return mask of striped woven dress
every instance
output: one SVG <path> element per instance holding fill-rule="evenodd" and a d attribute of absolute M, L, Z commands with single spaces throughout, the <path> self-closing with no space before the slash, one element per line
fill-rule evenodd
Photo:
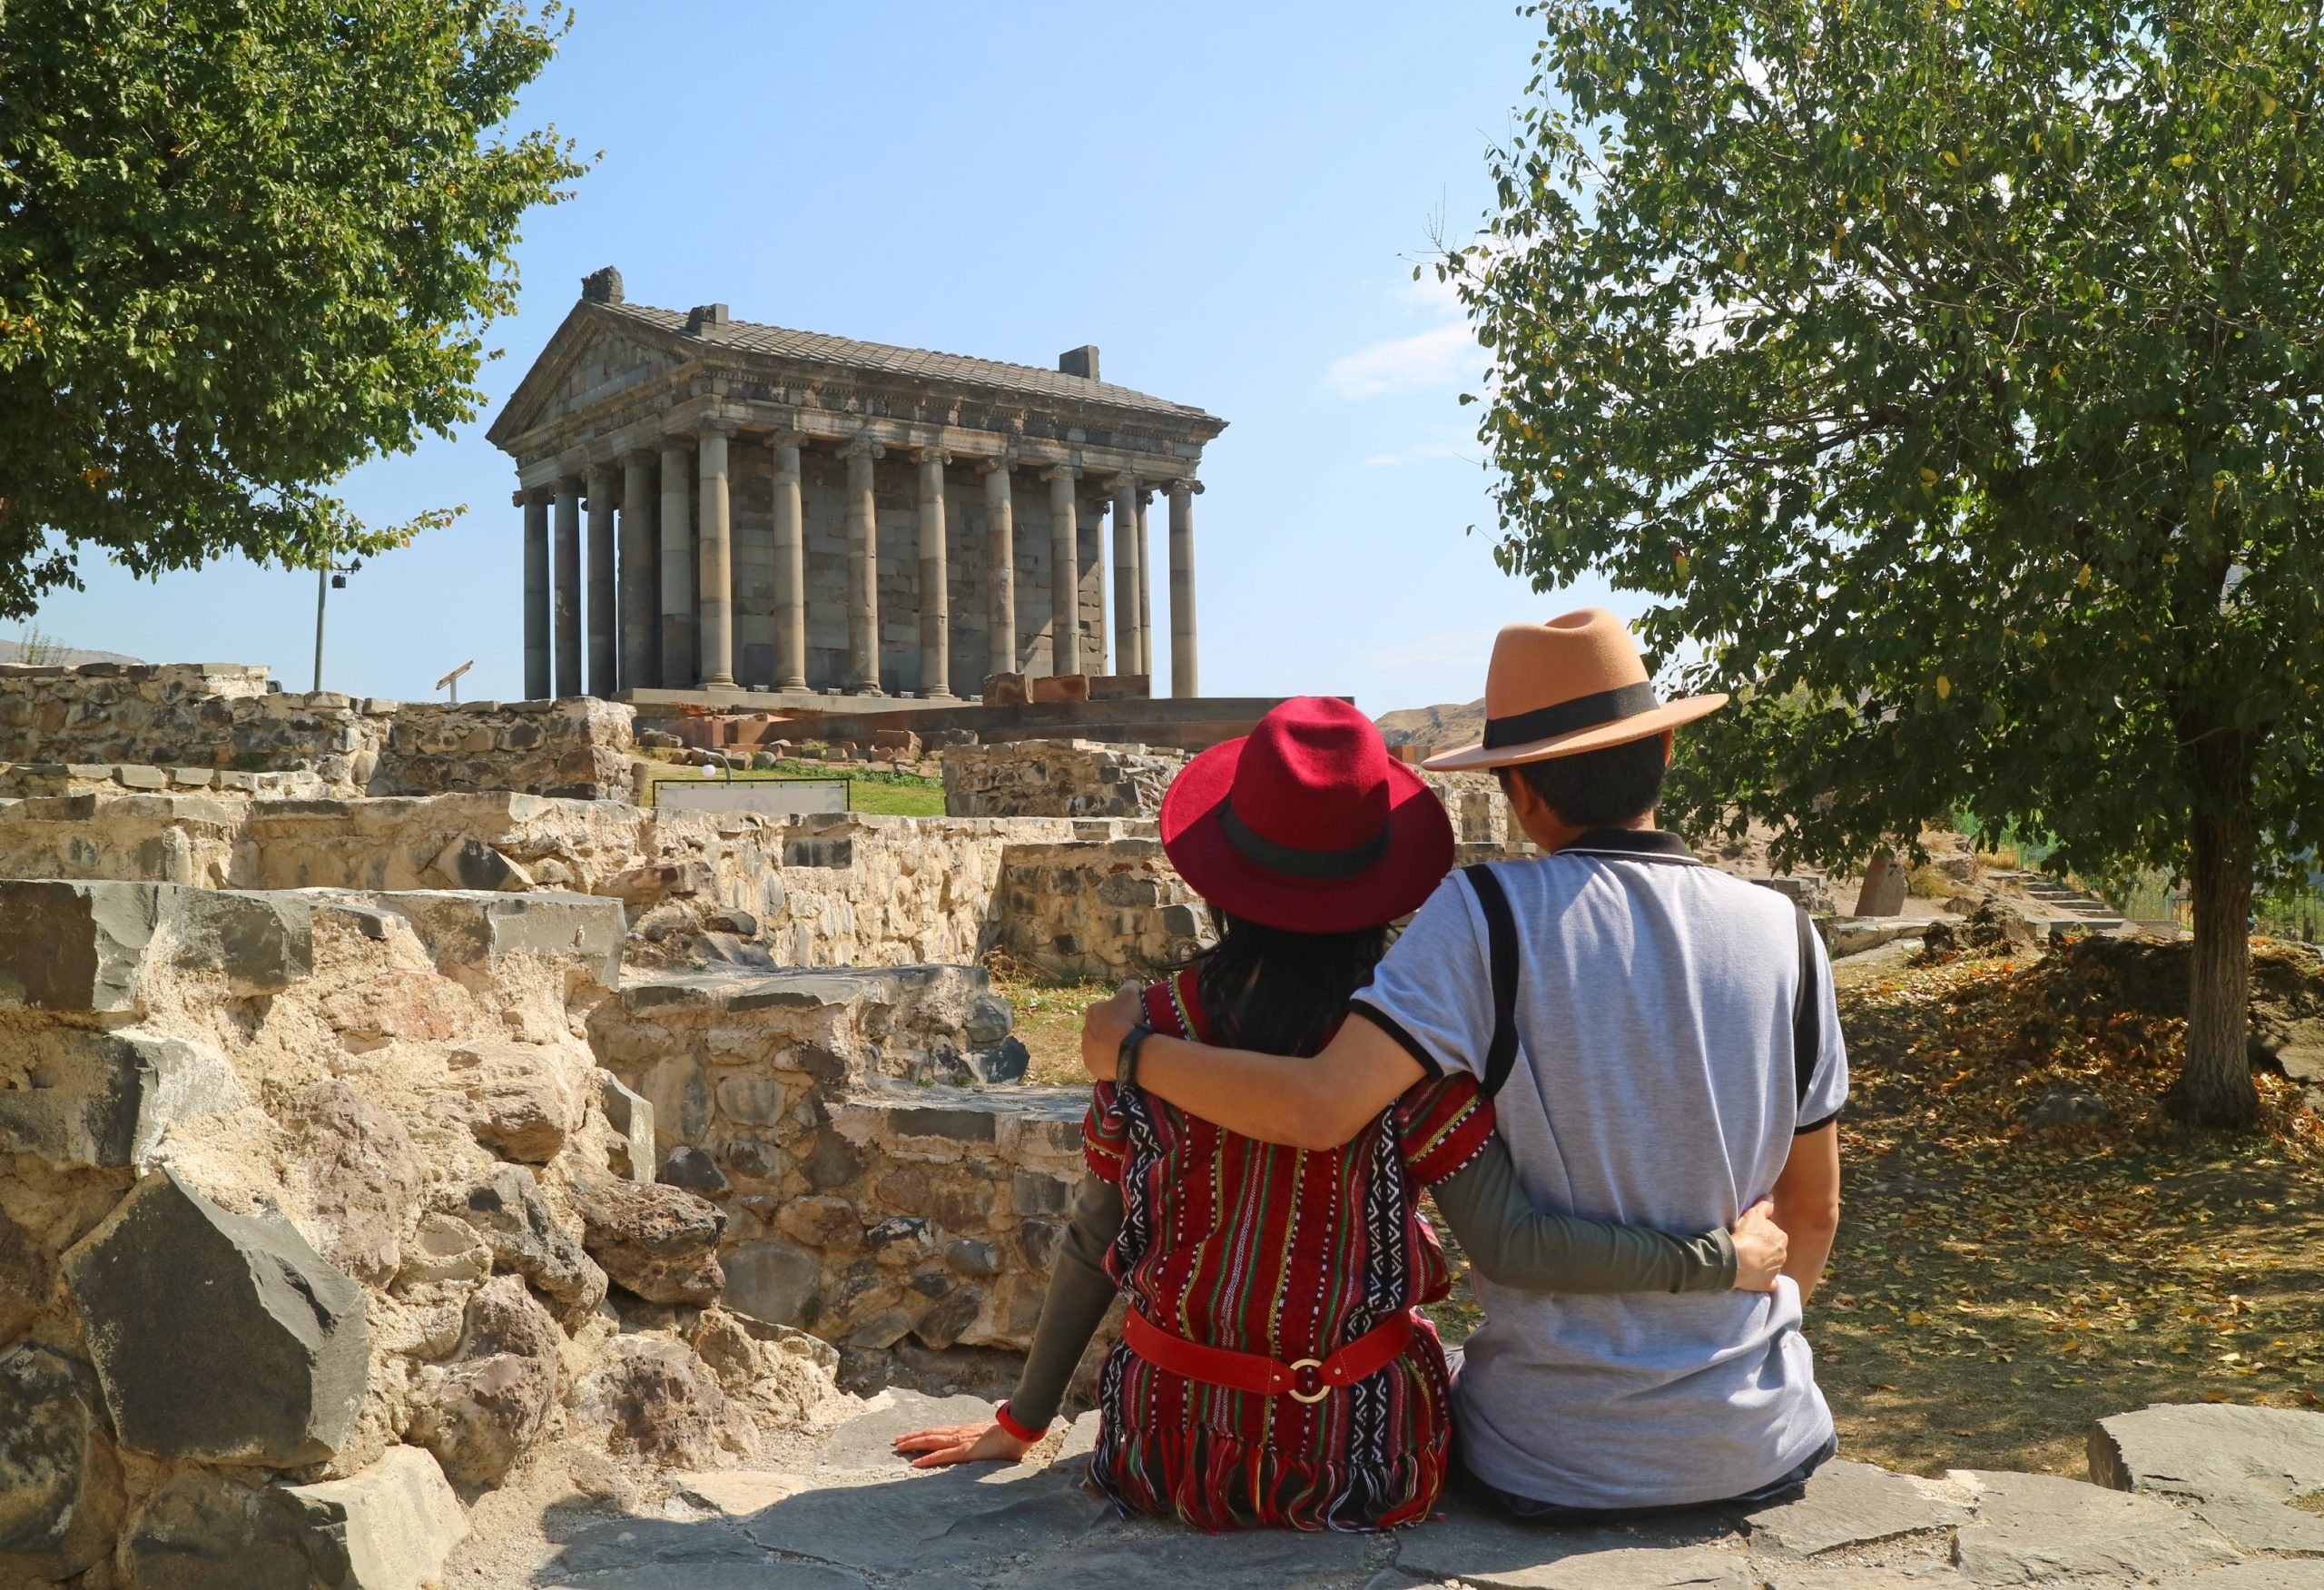
<path fill-rule="evenodd" d="M 1120 1185 L 1125 1218 L 1106 1265 L 1138 1312 L 1164 1330 L 1197 1342 L 1291 1362 L 1326 1356 L 1401 1312 L 1447 1295 L 1450 1275 L 1436 1237 L 1416 1208 L 1421 1188 L 1454 1173 L 1482 1149 L 1492 1131 L 1492 1107 L 1467 1076 L 1418 1085 L 1340 1150 L 1315 1152 L 1259 1142 L 1227 1131 L 1141 1091 L 1100 1083 L 1085 1125 L 1085 1155 L 1093 1172 Z M 1209 1532 L 1263 1526 L 1344 1530 L 1393 1527 L 1426 1518 L 1446 1478 L 1451 1424 L 1448 1369 L 1434 1329 L 1422 1318 L 1404 1354 L 1384 1370 L 1312 1404 L 1186 1380 L 1116 1345 L 1100 1376 L 1101 1427 L 1091 1480 L 1125 1510 L 1177 1516 Z M 1146 1021 L 1159 1032 L 1211 1042 L 1192 968 L 1145 991 Z"/>

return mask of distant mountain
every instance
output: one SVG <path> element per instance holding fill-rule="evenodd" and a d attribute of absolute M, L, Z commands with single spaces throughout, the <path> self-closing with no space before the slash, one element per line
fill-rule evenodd
<path fill-rule="evenodd" d="M 58 647 L 45 640 L 36 642 L 40 662 L 53 666 L 74 666 L 96 662 L 135 663 L 143 660 L 115 653 Z M 0 664 L 15 664 L 25 660 L 25 644 L 18 641 L 0 640 Z"/>
<path fill-rule="evenodd" d="M 1443 705 L 1389 712 L 1375 720 L 1389 746 L 1413 745 L 1429 756 L 1476 743 L 1482 738 L 1484 720 L 1483 699 L 1464 705 Z"/>

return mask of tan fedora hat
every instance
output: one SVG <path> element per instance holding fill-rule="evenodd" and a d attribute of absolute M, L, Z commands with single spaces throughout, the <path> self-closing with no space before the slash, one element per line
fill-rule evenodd
<path fill-rule="evenodd" d="M 1583 608 L 1540 624 L 1514 623 L 1501 629 L 1492 655 L 1486 690 L 1484 737 L 1480 744 L 1429 758 L 1422 765 L 1432 771 L 1448 771 L 1506 766 L 1587 752 L 1649 737 L 1715 711 L 1729 700 L 1723 693 L 1659 703 L 1641 657 L 1623 620 L 1602 608 Z"/>

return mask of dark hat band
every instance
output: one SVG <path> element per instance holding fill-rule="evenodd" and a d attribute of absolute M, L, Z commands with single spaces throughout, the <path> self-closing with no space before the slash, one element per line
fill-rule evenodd
<path fill-rule="evenodd" d="M 1354 876 L 1375 865 L 1389 851 L 1393 833 L 1387 825 L 1356 845 L 1338 850 L 1312 850 L 1284 844 L 1255 833 L 1236 815 L 1229 798 L 1219 805 L 1220 827 L 1230 846 L 1245 858 L 1272 872 L 1311 880 L 1334 880 Z"/>
<path fill-rule="evenodd" d="M 1548 739 L 1650 712 L 1660 705 L 1649 682 L 1642 681 L 1608 690 L 1593 693 L 1526 713 L 1486 720 L 1482 746 L 1490 750 Z"/>

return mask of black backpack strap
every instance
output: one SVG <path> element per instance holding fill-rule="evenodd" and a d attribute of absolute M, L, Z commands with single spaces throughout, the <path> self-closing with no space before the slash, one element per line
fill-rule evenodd
<path fill-rule="evenodd" d="M 1807 909 L 1796 907 L 1799 973 L 1793 1013 L 1793 1028 L 1796 1105 L 1804 1109 L 1820 1052 L 1820 993 L 1816 950 L 1816 927 Z"/>
<path fill-rule="evenodd" d="M 1462 870 L 1478 899 L 1487 924 L 1494 1020 L 1481 1089 L 1487 1100 L 1496 1096 L 1513 1068 L 1518 1048 L 1515 1012 L 1519 977 L 1519 943 L 1515 921 L 1509 899 L 1489 864 L 1478 863 Z"/>

